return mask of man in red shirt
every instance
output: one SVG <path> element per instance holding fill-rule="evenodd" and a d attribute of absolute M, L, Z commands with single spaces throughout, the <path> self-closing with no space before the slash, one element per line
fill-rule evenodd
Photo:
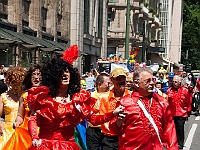
<path fill-rule="evenodd" d="M 167 100 L 153 91 L 156 80 L 153 76 L 152 71 L 148 68 L 144 67 L 142 68 L 138 68 L 134 71 L 133 82 L 134 87 L 134 91 L 130 94 L 121 98 L 117 105 L 121 105 L 125 107 L 124 113 L 120 113 L 119 116 L 111 120 L 109 124 L 110 129 L 116 134 L 118 134 L 119 140 L 119 150 L 163 150 L 164 147 L 169 150 L 178 150 L 177 138 L 176 135 L 174 122 L 171 113 L 168 102 Z"/>
<path fill-rule="evenodd" d="M 187 118 L 191 103 L 190 102 L 189 92 L 187 88 L 181 85 L 181 77 L 180 77 L 177 75 L 176 74 L 173 78 L 173 83 L 172 87 L 170 87 L 167 91 L 168 98 L 170 107 L 173 117 L 176 129 L 177 136 L 178 140 L 179 149 L 182 149 L 184 145 L 184 125 Z"/>

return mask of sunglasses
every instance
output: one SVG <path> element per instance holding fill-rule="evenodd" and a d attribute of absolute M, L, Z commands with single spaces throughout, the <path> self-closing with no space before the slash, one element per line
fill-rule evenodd
<path fill-rule="evenodd" d="M 156 78 L 151 78 L 144 80 L 145 85 L 150 83 L 152 80 L 155 84 L 156 80 Z"/>
<path fill-rule="evenodd" d="M 173 83 L 180 83 L 177 81 L 173 81 Z"/>

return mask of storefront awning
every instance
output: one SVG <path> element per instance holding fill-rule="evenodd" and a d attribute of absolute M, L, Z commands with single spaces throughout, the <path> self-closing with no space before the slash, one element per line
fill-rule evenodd
<path fill-rule="evenodd" d="M 44 39 L 36 37 L 21 33 L 12 31 L 11 30 L 7 30 L 2 28 L 0 28 L 0 37 L 3 43 L 4 42 L 7 43 L 12 42 L 10 43 L 15 42 L 22 44 L 22 46 L 26 47 L 27 48 L 35 48 L 37 47 L 41 49 L 41 50 L 48 51 L 60 50 L 62 51 L 66 49 L 66 46 L 62 45 L 64 44 L 57 43 L 57 42 Z M 9 40 L 7 41 L 3 41 L 4 40 Z"/>
<path fill-rule="evenodd" d="M 5 32 L 4 29 L 0 28 L 0 33 L 1 43 L 6 42 L 4 43 L 9 43 L 10 40 L 12 42 L 10 43 L 17 42 L 22 43 L 22 41 L 18 38 L 9 34 L 10 33 Z"/>

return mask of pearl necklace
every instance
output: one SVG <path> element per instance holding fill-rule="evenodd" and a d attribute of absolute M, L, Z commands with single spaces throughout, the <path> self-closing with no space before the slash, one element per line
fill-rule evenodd
<path fill-rule="evenodd" d="M 58 96 L 54 98 L 55 101 L 63 103 L 66 103 L 70 101 L 70 95 L 68 94 L 67 96 L 63 97 Z"/>

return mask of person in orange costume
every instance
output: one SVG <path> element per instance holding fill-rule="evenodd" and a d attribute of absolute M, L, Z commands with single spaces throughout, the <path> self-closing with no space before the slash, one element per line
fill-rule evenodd
<path fill-rule="evenodd" d="M 37 64 L 33 64 L 29 69 L 26 75 L 22 84 L 23 90 L 23 91 L 27 91 L 23 93 L 22 94 L 19 100 L 19 105 L 17 117 L 14 124 L 15 131 L 11 137 L 1 150 L 18 150 L 20 146 L 20 150 L 26 150 L 31 146 L 32 142 L 31 136 L 30 135 L 28 131 L 28 121 L 30 113 L 30 108 L 29 110 L 27 99 L 26 99 L 28 94 L 27 90 L 31 88 L 32 87 L 37 87 L 41 85 L 41 66 Z"/>
<path fill-rule="evenodd" d="M 94 126 L 89 122 L 88 121 L 89 126 L 86 130 L 86 139 L 87 149 L 90 150 L 100 150 L 102 146 L 102 140 L 104 135 L 103 134 L 101 131 L 101 125 L 95 126 Z M 101 95 L 104 95 L 104 93 L 109 91 L 111 81 L 110 80 L 109 74 L 102 72 L 97 76 L 96 83 L 96 89 L 95 91 L 91 93 L 91 96 L 97 99 L 96 106 L 99 107 L 100 100 L 99 102 L 98 100 L 100 99 Z M 96 108 L 98 109 L 93 109 L 95 110 L 93 111 L 98 113 L 99 111 L 96 111 L 100 108 Z"/>
<path fill-rule="evenodd" d="M 109 91 L 105 93 L 103 93 L 99 99 L 99 114 L 101 114 L 102 115 L 112 111 L 115 110 L 117 101 L 123 96 L 129 94 L 129 90 L 127 89 L 126 88 L 126 73 L 124 69 L 122 68 L 115 68 L 110 74 L 110 78 L 113 84 L 113 88 Z M 104 135 L 104 137 L 102 141 L 102 149 L 108 149 L 117 150 L 118 148 L 118 138 L 117 134 L 113 133 L 109 127 L 109 122 L 107 122 L 101 125 L 102 132 Z"/>
<path fill-rule="evenodd" d="M 153 76 L 152 71 L 148 68 L 144 67 L 140 68 L 140 67 L 134 71 L 133 82 L 134 86 L 134 90 L 132 93 L 121 98 L 117 105 L 121 105 L 126 108 L 124 108 L 124 113 L 120 113 L 118 117 L 116 117 L 112 120 L 110 122 L 109 126 L 112 131 L 119 136 L 119 145 L 118 149 L 121 150 L 163 150 L 165 146 L 166 150 L 178 150 L 178 146 L 174 123 L 171 113 L 169 105 L 167 100 L 153 91 L 156 79 Z"/>
<path fill-rule="evenodd" d="M 80 88 L 80 74 L 77 68 L 74 68 L 72 64 L 78 57 L 78 49 L 77 45 L 73 45 L 63 53 L 63 57 L 59 58 L 54 58 L 43 66 L 41 71 L 42 73 L 42 82 L 43 86 L 37 87 L 33 87 L 28 90 L 28 95 L 27 99 L 31 110 L 31 115 L 28 124 L 28 128 L 31 135 L 32 141 L 32 146 L 28 149 L 33 150 L 80 150 L 80 148 L 74 140 L 74 127 L 85 119 L 90 119 L 90 121 L 93 125 L 97 125 L 108 121 L 118 114 L 119 112 L 123 110 L 123 107 L 119 107 L 113 111 L 108 113 L 104 115 L 95 115 L 92 111 L 93 107 L 96 102 L 96 99 L 91 97 L 91 93 L 87 91 Z M 37 130 L 37 126 L 39 126 L 39 135 Z"/>
<path fill-rule="evenodd" d="M 173 78 L 173 83 L 172 87 L 171 87 L 167 90 L 168 100 L 169 98 L 169 103 L 173 117 L 176 129 L 177 136 L 178 140 L 179 149 L 183 149 L 184 145 L 184 128 L 185 122 L 188 116 L 188 114 L 190 110 L 191 105 L 190 100 L 190 96 L 189 92 L 187 88 L 181 85 L 182 78 L 177 75 L 176 74 Z"/>

